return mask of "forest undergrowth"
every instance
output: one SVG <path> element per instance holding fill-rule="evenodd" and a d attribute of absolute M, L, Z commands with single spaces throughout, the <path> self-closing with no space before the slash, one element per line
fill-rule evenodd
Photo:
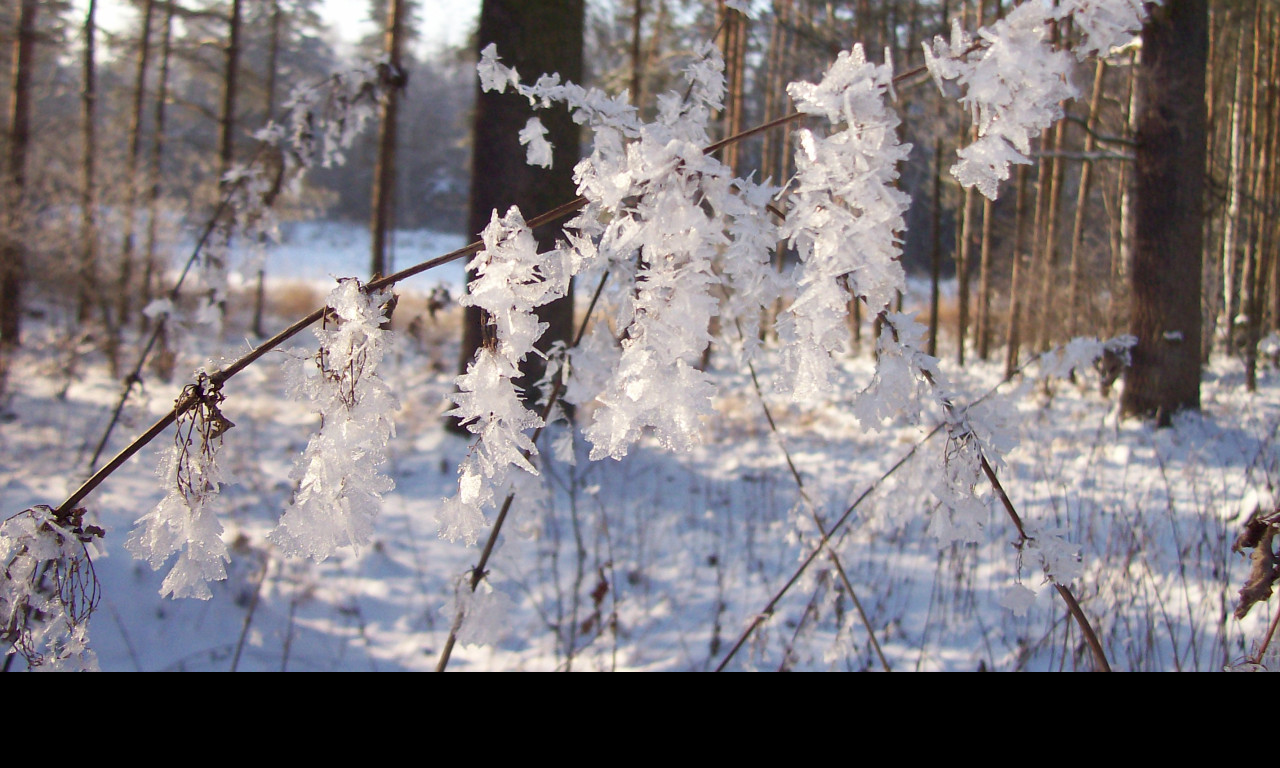
<path fill-rule="evenodd" d="M 770 394 L 771 356 L 757 369 L 777 432 L 772 431 L 750 377 L 716 347 L 708 367 L 721 393 L 701 447 L 673 454 L 645 441 L 624 461 L 588 462 L 581 439 L 550 433 L 542 478 L 522 478 L 509 524 L 453 658 L 456 669 L 714 670 L 814 546 L 819 533 L 787 464 L 786 448 L 822 525 L 835 521 L 867 488 L 875 488 L 832 536 L 842 569 L 820 556 L 751 635 L 726 668 L 776 670 L 1091 670 L 1094 661 L 1062 601 L 1038 571 L 1023 567 L 1003 511 L 995 503 L 980 543 L 939 547 L 929 529 L 938 507 L 933 485 L 945 441 L 925 424 L 892 423 L 867 433 L 851 413 L 852 400 L 873 371 L 869 350 L 841 361 L 842 397 L 822 408 L 802 408 Z M 210 601 L 161 599 L 158 575 L 124 551 L 124 531 L 160 498 L 149 460 L 128 464 L 96 495 L 90 516 L 109 534 L 93 545 L 101 595 L 93 641 L 102 669 L 430 670 L 448 635 L 456 592 L 478 552 L 437 540 L 437 507 L 453 492 L 468 443 L 445 432 L 440 415 L 453 384 L 457 307 L 429 314 L 410 285 L 397 318 L 403 340 L 383 364 L 383 376 L 403 397 L 386 469 L 398 487 L 386 496 L 371 545 L 317 564 L 283 557 L 267 537 L 294 493 L 289 468 L 315 426 L 315 414 L 285 395 L 281 370 L 295 352 L 270 355 L 227 388 L 224 464 L 225 533 L 233 560 Z M 1271 602 L 1258 604 L 1243 622 L 1231 616 L 1250 562 L 1230 549 L 1251 511 L 1272 509 L 1280 467 L 1280 383 L 1274 370 L 1262 377 L 1256 395 L 1244 392 L 1242 366 L 1228 360 L 1206 373 L 1203 413 L 1179 416 L 1170 430 L 1117 418 L 1116 395 L 1102 396 L 1092 375 L 1045 385 L 1033 371 L 1002 385 L 997 362 L 947 371 L 957 388 L 973 400 L 993 390 L 1015 408 L 1019 447 L 1007 455 L 1000 480 L 1025 521 L 1062 532 L 1081 557 L 1073 588 L 1116 670 L 1213 670 L 1242 665 L 1255 653 L 1274 615 Z M 76 485 L 119 392 L 103 360 L 90 354 L 74 371 L 66 367 L 68 341 L 48 317 L 13 361 L 0 430 L 0 505 L 12 511 L 64 496 Z M 149 378 L 116 443 L 170 408 L 178 388 Z M 248 323 L 233 300 L 228 341 Z M 295 285 L 274 292 L 287 307 L 304 288 Z M 200 363 L 194 348 L 179 353 L 188 369 Z M 915 448 L 916 454 L 887 478 L 883 475 Z"/>

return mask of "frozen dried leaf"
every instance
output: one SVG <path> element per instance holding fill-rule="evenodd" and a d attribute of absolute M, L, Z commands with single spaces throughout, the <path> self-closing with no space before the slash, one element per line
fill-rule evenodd
<path fill-rule="evenodd" d="M 1268 525 L 1257 541 L 1251 556 L 1251 567 L 1245 586 L 1239 590 L 1240 598 L 1235 611 L 1236 619 L 1243 619 L 1249 612 L 1255 603 L 1267 600 L 1271 597 L 1274 582 L 1280 577 L 1277 557 L 1271 546 L 1277 529 Z"/>

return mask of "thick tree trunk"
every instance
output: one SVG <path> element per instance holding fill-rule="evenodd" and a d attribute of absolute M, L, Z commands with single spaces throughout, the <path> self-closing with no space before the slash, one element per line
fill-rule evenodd
<path fill-rule="evenodd" d="M 554 147 L 552 169 L 530 167 L 517 136 L 533 113 L 526 98 L 512 93 L 478 93 L 473 130 L 473 153 L 469 232 L 476 237 L 488 225 L 495 210 L 502 216 L 514 204 L 529 218 L 574 198 L 577 191 L 571 171 L 580 158 L 579 129 L 563 106 L 538 113 Z M 563 80 L 582 81 L 585 0 L 483 0 L 477 42 L 479 51 L 494 43 L 504 63 L 517 69 L 525 79 L 532 79 L 545 72 L 558 72 Z M 550 325 L 537 344 L 545 351 L 556 341 L 571 342 L 573 329 L 573 299 L 571 295 L 541 308 L 538 316 Z M 465 311 L 460 369 L 464 373 L 483 341 L 484 319 L 481 309 L 469 306 Z M 522 379 L 516 383 L 527 391 L 542 377 L 542 359 L 530 355 Z M 542 249 L 553 248 L 558 230 L 545 227 L 534 233 Z M 451 420 L 450 428 L 461 431 Z"/>
<path fill-rule="evenodd" d="M 0 190 L 4 195 L 4 211 L 0 234 L 0 351 L 17 347 L 21 342 L 21 293 L 25 275 L 26 245 L 23 240 L 26 175 L 26 163 L 30 132 L 31 83 L 37 39 L 36 22 L 39 3 L 35 0 L 21 0 L 18 34 L 14 44 L 13 77 L 9 115 L 9 139 L 4 178 Z"/>
<path fill-rule="evenodd" d="M 1207 0 L 1171 0 L 1153 9 L 1143 32 L 1143 54 L 1139 73 L 1135 186 L 1134 263 L 1131 272 L 1132 299 L 1131 332 L 1138 340 L 1131 367 L 1126 371 L 1122 408 L 1125 414 L 1156 418 L 1164 426 L 1175 412 L 1200 407 L 1201 266 L 1203 231 L 1206 108 L 1204 103 L 1207 50 Z"/>

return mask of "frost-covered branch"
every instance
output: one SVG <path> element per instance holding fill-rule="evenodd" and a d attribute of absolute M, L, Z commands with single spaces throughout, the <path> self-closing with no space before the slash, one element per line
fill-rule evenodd
<path fill-rule="evenodd" d="M 89 648 L 89 619 L 100 599 L 97 580 L 87 546 L 92 540 L 104 536 L 101 528 L 83 524 L 85 510 L 77 509 L 67 515 L 59 515 L 47 506 L 37 506 L 0 522 L 0 646 L 4 646 L 3 655 L 20 654 L 31 669 L 88 671 L 97 669 L 96 655 Z"/>

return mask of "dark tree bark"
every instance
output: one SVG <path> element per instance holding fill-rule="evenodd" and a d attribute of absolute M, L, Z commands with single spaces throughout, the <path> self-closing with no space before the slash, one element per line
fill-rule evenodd
<path fill-rule="evenodd" d="M 580 156 L 579 132 L 565 107 L 539 113 L 554 149 L 552 169 L 530 167 L 526 162 L 526 149 L 518 143 L 518 133 L 534 114 L 526 99 L 514 93 L 478 93 L 473 132 L 474 139 L 469 232 L 477 237 L 489 223 L 495 209 L 501 216 L 514 204 L 529 218 L 575 198 L 576 190 L 571 173 Z M 516 68 L 527 82 L 545 72 L 558 72 L 564 80 L 581 82 L 583 73 L 584 0 L 483 0 L 477 42 L 480 50 L 493 43 L 506 65 Z M 539 316 L 550 325 L 537 346 L 545 351 L 555 341 L 572 341 L 573 303 L 571 295 L 540 309 Z M 465 314 L 460 368 L 464 373 L 483 341 L 484 319 L 479 308 L 468 307 Z M 518 385 L 528 390 L 542 375 L 541 359 L 531 355 Z M 541 249 L 553 248 L 558 230 L 545 227 L 535 233 Z"/>
<path fill-rule="evenodd" d="M 270 32 L 268 56 L 265 75 L 265 95 L 264 114 L 267 121 L 275 119 L 275 109 L 278 74 L 282 9 L 279 0 L 271 0 Z M 257 275 L 252 329 L 255 336 L 261 338 L 265 337 L 263 324 L 265 307 L 265 263 L 259 269 Z"/>
<path fill-rule="evenodd" d="M 2 191 L 5 211 L 0 229 L 0 350 L 18 347 L 21 341 L 21 292 L 25 269 L 25 245 L 22 241 L 23 212 L 26 181 L 26 162 L 30 133 L 31 82 L 37 38 L 36 22 L 39 3 L 35 0 L 21 0 L 18 34 L 14 44 L 13 65 L 13 83 L 10 102 L 8 147 Z"/>
<path fill-rule="evenodd" d="M 93 293 L 97 282 L 98 260 L 98 227 L 96 206 L 97 202 L 96 132 L 97 112 L 96 62 L 97 0 L 89 0 L 84 27 L 84 37 L 82 108 L 83 113 L 82 134 L 83 147 L 82 151 L 81 244 L 82 248 L 77 303 L 78 321 L 83 322 L 89 318 Z"/>
<path fill-rule="evenodd" d="M 1134 171 L 1135 214 L 1133 267 L 1131 271 L 1131 331 L 1138 340 L 1131 367 L 1126 371 L 1122 408 L 1125 414 L 1156 418 L 1161 425 L 1167 425 L 1175 411 L 1200 408 L 1201 282 L 1206 121 L 1205 80 L 1208 45 L 1207 0 L 1170 0 L 1153 9 L 1142 34 L 1143 48 L 1138 80 L 1137 144 Z"/>
<path fill-rule="evenodd" d="M 219 152 L 220 166 L 220 178 L 230 170 L 234 159 L 234 152 L 236 117 L 235 113 L 238 94 L 238 83 L 242 10 L 242 0 L 232 0 L 228 23 L 229 27 L 227 45 L 225 53 L 225 67 L 223 101 L 220 123 Z"/>
<path fill-rule="evenodd" d="M 156 259 L 159 218 L 159 206 L 162 193 L 161 172 L 166 149 L 167 125 L 167 109 L 172 52 L 173 23 L 175 16 L 174 5 L 169 2 L 162 24 L 159 57 L 159 71 L 157 79 L 153 119 L 154 128 L 146 172 L 147 233 L 143 258 L 144 272 L 141 306 L 147 306 L 157 292 L 156 285 L 160 269 Z M 144 315 L 144 329 L 147 322 Z"/>
<path fill-rule="evenodd" d="M 387 240 L 393 219 L 397 135 L 400 88 L 389 89 L 382 107 L 379 146 L 374 182 L 371 221 L 371 275 L 376 277 L 388 274 L 387 253 Z M 385 36 L 385 50 L 391 70 L 402 79 L 402 53 L 405 13 L 404 0 L 392 0 L 388 4 L 388 13 Z"/>

